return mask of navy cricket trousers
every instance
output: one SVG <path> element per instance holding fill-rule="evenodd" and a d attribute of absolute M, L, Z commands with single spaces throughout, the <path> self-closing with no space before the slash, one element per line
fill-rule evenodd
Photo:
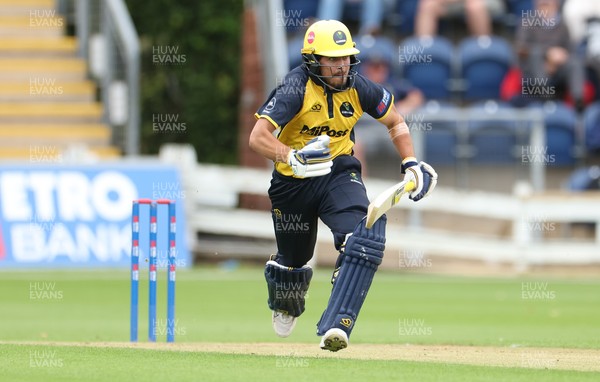
<path fill-rule="evenodd" d="M 274 171 L 269 190 L 269 195 L 272 205 L 272 214 L 278 251 L 277 256 L 277 262 L 285 266 L 294 267 L 301 267 L 307 263 L 313 255 L 317 235 L 318 223 L 319 218 L 330 228 L 334 236 L 335 248 L 339 250 L 344 241 L 347 234 L 353 232 L 355 227 L 366 215 L 369 202 L 361 176 L 361 165 L 358 159 L 352 156 L 344 155 L 334 159 L 331 173 L 320 177 L 301 179 L 284 176 Z"/>

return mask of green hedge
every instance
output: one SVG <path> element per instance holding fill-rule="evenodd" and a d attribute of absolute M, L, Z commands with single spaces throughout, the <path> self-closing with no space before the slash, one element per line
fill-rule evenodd
<path fill-rule="evenodd" d="M 142 128 L 142 153 L 151 154 L 157 153 L 161 144 L 169 142 L 192 143 L 197 150 L 199 161 L 218 163 L 237 163 L 238 106 L 240 89 L 239 85 L 241 54 L 240 43 L 242 24 L 243 0 L 212 0 L 192 1 L 170 0 L 126 0 L 142 44 L 141 112 Z"/>

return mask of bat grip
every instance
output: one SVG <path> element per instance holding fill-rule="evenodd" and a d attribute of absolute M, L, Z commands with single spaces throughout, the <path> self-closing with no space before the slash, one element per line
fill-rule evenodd
<path fill-rule="evenodd" d="M 415 183 L 413 181 L 409 181 L 404 187 L 404 192 L 409 192 L 415 189 L 416 187 Z"/>

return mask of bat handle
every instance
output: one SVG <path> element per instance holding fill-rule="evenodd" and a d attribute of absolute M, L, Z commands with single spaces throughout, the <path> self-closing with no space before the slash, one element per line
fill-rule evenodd
<path fill-rule="evenodd" d="M 404 192 L 409 192 L 415 189 L 416 187 L 415 183 L 413 181 L 409 181 L 404 187 Z"/>

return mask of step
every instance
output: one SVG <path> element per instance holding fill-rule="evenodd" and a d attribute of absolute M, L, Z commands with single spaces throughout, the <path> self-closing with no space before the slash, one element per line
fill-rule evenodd
<path fill-rule="evenodd" d="M 77 43 L 75 37 L 65 36 L 58 38 L 36 38 L 28 37 L 18 38 L 4 37 L 0 38 L 0 57 L 13 57 L 17 56 L 38 57 L 48 57 L 75 56 L 77 51 Z"/>
<path fill-rule="evenodd" d="M 28 15 L 5 16 L 0 14 L 0 38 L 8 37 L 15 38 L 34 37 L 43 39 L 46 38 L 55 38 L 65 35 L 66 21 L 61 15 L 57 14 L 51 15 L 54 10 L 32 11 L 32 14 Z"/>
<path fill-rule="evenodd" d="M 32 77 L 27 81 L 20 81 L 0 82 L 0 102 L 26 101 L 27 102 L 66 101 L 93 102 L 96 98 L 96 85 L 90 81 L 60 81 L 55 78 L 45 77 Z"/>
<path fill-rule="evenodd" d="M 28 80 L 33 77 L 43 77 L 54 78 L 58 80 L 84 80 L 86 77 L 86 62 L 82 59 L 73 57 L 71 58 L 0 58 L 0 80 Z"/>
<path fill-rule="evenodd" d="M 31 11 L 51 10 L 55 9 L 56 4 L 56 0 L 0 0 L 0 15 L 6 16 L 19 15 L 29 15 Z"/>
<path fill-rule="evenodd" d="M 50 102 L 36 103 L 0 102 L 0 123 L 13 122 L 17 123 L 40 122 L 52 122 L 61 123 L 67 121 L 71 123 L 82 122 L 100 122 L 102 117 L 103 109 L 101 104 L 96 102 Z"/>
<path fill-rule="evenodd" d="M 0 8 L 9 7 L 25 7 L 38 9 L 43 8 L 50 9 L 54 8 L 56 4 L 56 0 L 0 0 Z"/>
<path fill-rule="evenodd" d="M 19 145 L 64 144 L 73 142 L 77 142 L 96 145 L 109 145 L 111 138 L 111 130 L 107 125 L 101 124 L 0 124 L 0 147 L 10 147 Z"/>
<path fill-rule="evenodd" d="M 42 146 L 5 147 L 0 147 L 0 160 L 27 160 L 29 163 L 50 164 L 54 163 L 59 164 L 63 162 L 67 154 L 68 146 L 48 145 Z M 113 159 L 121 156 L 121 152 L 117 147 L 111 146 L 88 146 L 89 151 L 100 159 Z"/>

